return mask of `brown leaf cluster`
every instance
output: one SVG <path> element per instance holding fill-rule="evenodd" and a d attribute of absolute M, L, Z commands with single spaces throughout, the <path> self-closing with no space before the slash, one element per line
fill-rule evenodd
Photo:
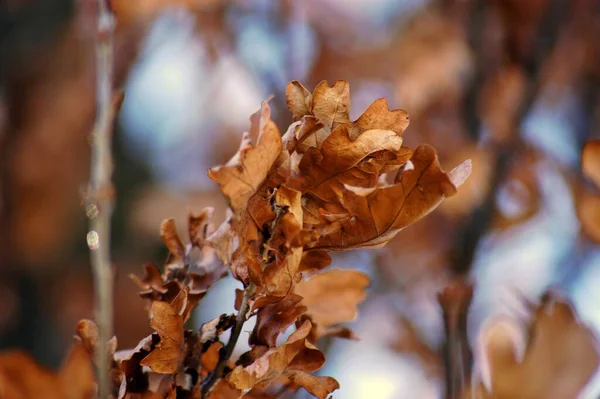
<path fill-rule="evenodd" d="M 286 91 L 286 101 L 295 121 L 282 137 L 271 119 L 269 105 L 264 102 L 259 112 L 252 116 L 250 131 L 244 134 L 240 148 L 230 161 L 209 171 L 209 176 L 218 183 L 232 210 L 230 218 L 208 240 L 224 263 L 229 264 L 233 275 L 245 285 L 245 292 L 238 295 L 237 306 L 244 313 L 246 302 L 251 316 L 256 315 L 258 321 L 248 340 L 252 349 L 241 357 L 239 364 L 226 379 L 239 389 L 265 388 L 274 383 L 301 386 L 317 397 L 324 398 L 338 385 L 326 377 L 319 380 L 307 374 L 321 367 L 325 356 L 311 345 L 324 336 L 356 338 L 343 324 L 356 318 L 357 305 L 364 299 L 369 280 L 365 274 L 348 270 L 335 270 L 319 273 L 332 261 L 326 251 L 382 247 L 401 230 L 429 213 L 445 198 L 453 195 L 470 173 L 470 162 L 465 162 L 448 174 L 441 169 L 435 150 L 427 145 L 413 150 L 403 146 L 402 135 L 409 123 L 406 111 L 389 109 L 385 99 L 376 100 L 355 122 L 349 118 L 350 94 L 348 82 L 338 81 L 331 86 L 323 81 L 311 92 L 297 82 L 291 82 Z M 297 331 L 282 346 L 277 346 L 278 336 L 294 323 Z M 298 356 L 298 351 L 305 351 L 303 344 L 323 361 Z M 302 275 L 313 274 L 308 280 Z"/>
<path fill-rule="evenodd" d="M 187 242 L 181 239 L 172 218 L 161 224 L 160 234 L 169 252 L 162 271 L 155 265 L 144 265 L 144 277 L 131 276 L 140 289 L 140 296 L 148 302 L 150 325 L 154 332 L 140 341 L 134 349 L 116 351 L 116 340 L 100 344 L 96 326 L 90 321 L 81 321 L 75 349 L 85 354 L 85 360 L 90 367 L 90 355 L 100 350 L 109 350 L 110 364 L 98 366 L 112 368 L 113 396 L 119 399 L 158 398 L 272 398 L 283 392 L 303 388 L 317 398 L 326 399 L 340 386 L 334 378 L 311 375 L 323 366 L 326 356 L 315 346 L 321 337 L 357 338 L 344 324 L 356 318 L 359 303 L 363 301 L 370 281 L 367 275 L 356 271 L 336 269 L 322 272 L 332 261 L 327 251 L 382 247 L 401 230 L 428 214 L 445 198 L 453 195 L 470 174 L 471 163 L 467 160 L 449 173 L 442 170 L 434 148 L 422 145 L 413 150 L 403 146 L 402 134 L 408 125 L 408 114 L 401 110 L 389 110 L 386 99 L 377 100 L 354 122 L 349 117 L 350 101 L 349 84 L 339 80 L 331 87 L 324 81 L 311 93 L 298 82 L 288 84 L 286 99 L 295 121 L 283 136 L 271 118 L 267 102 L 252 116 L 250 129 L 243 136 L 239 150 L 228 163 L 209 169 L 209 176 L 218 183 L 230 209 L 228 218 L 216 230 L 211 223 L 212 208 L 188 217 Z M 222 315 L 205 323 L 197 331 L 185 329 L 185 324 L 211 285 L 226 274 L 227 266 L 244 287 L 236 297 L 237 315 Z M 256 316 L 256 324 L 249 337 L 250 350 L 234 361 L 231 357 L 246 320 Z M 96 388 L 91 370 L 88 375 L 77 377 L 80 391 L 59 397 L 85 398 Z M 19 359 L 31 373 L 50 380 L 58 393 L 62 391 L 61 378 L 41 371 L 27 360 Z M 35 389 L 25 380 L 10 386 L 7 371 L 0 373 L 0 389 Z M 83 373 L 86 369 L 68 364 L 61 373 Z M 221 342 L 220 336 L 225 330 L 231 330 L 229 342 Z M 278 337 L 290 329 L 295 329 L 282 344 Z"/>

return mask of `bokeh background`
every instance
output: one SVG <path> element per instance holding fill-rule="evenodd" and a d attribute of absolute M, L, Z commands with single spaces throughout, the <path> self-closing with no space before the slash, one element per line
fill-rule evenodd
<path fill-rule="evenodd" d="M 438 398 L 444 393 L 441 351 L 445 330 L 436 294 L 449 282 L 463 277 L 476 283 L 468 324 L 469 339 L 474 343 L 483 322 L 497 314 L 522 315 L 525 300 L 535 301 L 550 287 L 572 299 L 583 321 L 600 334 L 600 248 L 591 238 L 600 236 L 593 223 L 600 201 L 579 170 L 580 151 L 585 140 L 600 137 L 600 3 L 588 0 L 112 0 L 117 20 L 115 39 L 115 84 L 126 91 L 114 138 L 116 206 L 113 222 L 112 254 L 117 268 L 115 323 L 120 348 L 131 347 L 150 332 L 144 306 L 127 274 L 140 273 L 142 263 L 162 264 L 167 254 L 158 234 L 161 220 L 173 216 L 183 229 L 187 212 L 215 206 L 217 222 L 225 216 L 225 202 L 205 171 L 234 154 L 251 115 L 270 94 L 274 118 L 283 132 L 291 121 L 284 97 L 286 82 L 297 79 L 310 89 L 322 80 L 349 80 L 352 99 L 351 117 L 356 118 L 375 98 L 388 97 L 391 107 L 406 109 L 412 122 L 404 136 L 407 144 L 427 143 L 436 147 L 446 171 L 471 157 L 474 172 L 460 193 L 419 223 L 401 232 L 385 249 L 335 254 L 334 265 L 367 271 L 374 282 L 353 326 L 361 341 L 325 341 L 329 359 L 323 371 L 341 381 L 340 398 Z M 93 317 L 93 291 L 86 240 L 85 189 L 89 175 L 90 152 L 89 139 L 95 112 L 94 48 L 95 2 L 87 0 L 6 0 L 0 8 L 0 349 L 20 347 L 51 368 L 59 366 L 79 319 Z M 197 309 L 196 324 L 233 310 L 235 280 L 223 279 L 212 290 Z M 600 383 L 597 378 L 587 387 L 585 398 L 598 397 Z"/>

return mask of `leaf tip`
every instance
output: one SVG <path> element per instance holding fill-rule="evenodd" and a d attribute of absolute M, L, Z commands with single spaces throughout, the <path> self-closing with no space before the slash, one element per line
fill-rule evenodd
<path fill-rule="evenodd" d="M 450 171 L 449 176 L 452 183 L 456 188 L 460 187 L 467 179 L 470 175 L 472 171 L 472 163 L 471 159 L 467 159 Z"/>

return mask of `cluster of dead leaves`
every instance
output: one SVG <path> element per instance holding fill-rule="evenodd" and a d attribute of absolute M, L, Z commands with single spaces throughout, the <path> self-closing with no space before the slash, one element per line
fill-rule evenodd
<path fill-rule="evenodd" d="M 140 341 L 135 349 L 116 351 L 116 339 L 108 343 L 111 365 L 113 381 L 113 395 L 117 398 L 235 398 L 240 397 L 271 398 L 286 390 L 305 389 L 317 398 L 326 398 L 340 386 L 334 378 L 311 375 L 323 366 L 326 356 L 315 346 L 321 336 L 355 338 L 353 332 L 343 325 L 356 317 L 358 304 L 364 299 L 369 278 L 361 272 L 338 269 L 323 271 L 332 261 L 327 251 L 382 247 L 402 229 L 428 214 L 445 198 L 454 194 L 470 173 L 469 160 L 447 174 L 441 169 L 435 150 L 427 145 L 412 149 L 403 146 L 402 135 L 409 123 L 406 111 L 389 109 L 385 99 L 376 100 L 355 122 L 349 119 L 350 99 L 348 82 L 338 81 L 331 87 L 324 81 L 311 93 L 298 82 L 289 83 L 286 99 L 295 121 L 282 136 L 270 116 L 269 106 L 265 101 L 260 111 L 251 117 L 251 130 L 244 134 L 239 150 L 230 161 L 209 171 L 209 176 L 218 183 L 230 207 L 229 218 L 215 229 L 211 223 L 212 208 L 188 217 L 188 244 L 179 237 L 173 220 L 163 221 L 160 234 L 170 253 L 162 272 L 156 265 L 146 265 L 143 278 L 132 276 L 149 305 L 150 325 L 155 332 Z M 203 324 L 198 331 L 184 329 L 184 325 L 211 285 L 226 274 L 228 267 L 245 288 L 236 293 L 237 316 L 224 314 Z M 86 365 L 91 368 L 90 354 L 98 350 L 96 327 L 90 322 L 82 322 L 76 349 L 83 346 L 87 352 Z M 256 324 L 249 337 L 250 349 L 235 362 L 230 357 L 245 320 L 256 316 Z M 82 398 L 92 395 L 95 387 L 91 375 L 83 380 L 90 383 L 85 394 L 74 394 L 67 397 Z M 291 327 L 295 329 L 282 344 L 279 337 Z M 221 342 L 220 334 L 231 329 L 229 342 Z M 54 378 L 59 392 L 63 372 Z"/>

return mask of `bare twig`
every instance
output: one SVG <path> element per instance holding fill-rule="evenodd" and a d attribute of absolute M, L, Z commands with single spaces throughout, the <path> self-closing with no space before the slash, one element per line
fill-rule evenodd
<path fill-rule="evenodd" d="M 96 120 L 92 136 L 90 191 L 89 195 L 91 202 L 87 205 L 86 214 L 91 218 L 90 229 L 87 238 L 91 253 L 91 261 L 94 278 L 95 292 L 96 320 L 99 330 L 99 348 L 97 352 L 98 396 L 103 399 L 107 398 L 111 392 L 108 357 L 104 345 L 113 335 L 113 270 L 110 258 L 110 237 L 111 217 L 113 209 L 113 187 L 111 183 L 113 164 L 111 153 L 112 127 L 116 108 L 113 99 L 113 43 L 112 39 L 114 27 L 112 15 L 105 0 L 97 0 L 96 77 L 97 81 L 96 104 Z"/>
<path fill-rule="evenodd" d="M 494 167 L 494 172 L 491 179 L 491 188 L 483 202 L 473 213 L 462 229 L 455 244 L 456 252 L 453 257 L 451 268 L 454 273 L 461 275 L 466 275 L 470 269 L 480 240 L 485 234 L 491 222 L 495 209 L 495 202 L 496 194 L 509 169 L 510 161 L 515 153 L 518 141 L 514 141 L 498 149 L 498 155 Z M 568 10 L 569 1 L 563 0 L 552 0 L 547 6 L 543 17 L 538 26 L 537 42 L 534 50 L 528 59 L 524 61 L 522 67 L 527 77 L 527 84 L 523 101 L 520 106 L 514 127 L 517 131 L 533 106 L 541 88 L 541 80 L 540 73 L 553 48 Z M 479 129 L 480 122 L 469 121 L 470 129 Z M 477 137 L 478 132 L 471 132 L 473 137 Z"/>
<path fill-rule="evenodd" d="M 235 326 L 233 327 L 231 335 L 227 344 L 220 353 L 218 365 L 203 382 L 201 392 L 202 398 L 206 398 L 212 388 L 216 383 L 220 379 L 232 355 L 240 335 L 248 313 L 250 309 L 249 301 L 256 292 L 256 288 L 255 284 L 251 282 L 245 289 L 244 294 L 236 320 Z M 261 268 L 264 270 L 265 266 L 269 261 L 269 253 L 270 243 L 273 237 L 272 233 L 276 228 L 281 219 L 282 213 L 276 207 L 276 216 L 270 226 L 271 235 L 263 245 Z"/>
<path fill-rule="evenodd" d="M 249 311 L 249 300 L 255 292 L 255 285 L 251 283 L 246 287 L 240 308 L 237 315 L 235 324 L 232 330 L 231 335 L 227 344 L 220 353 L 218 364 L 212 372 L 202 384 L 202 398 L 206 398 L 213 387 L 221 377 L 232 355 L 240 335 L 248 313 Z"/>
<path fill-rule="evenodd" d="M 468 344 L 467 331 L 467 317 L 473 293 L 473 286 L 462 281 L 459 281 L 447 286 L 442 292 L 438 294 L 438 300 L 443 312 L 446 338 L 443 350 L 444 351 L 446 386 L 446 399 L 457 399 L 466 388 L 471 374 L 472 354 Z"/>

